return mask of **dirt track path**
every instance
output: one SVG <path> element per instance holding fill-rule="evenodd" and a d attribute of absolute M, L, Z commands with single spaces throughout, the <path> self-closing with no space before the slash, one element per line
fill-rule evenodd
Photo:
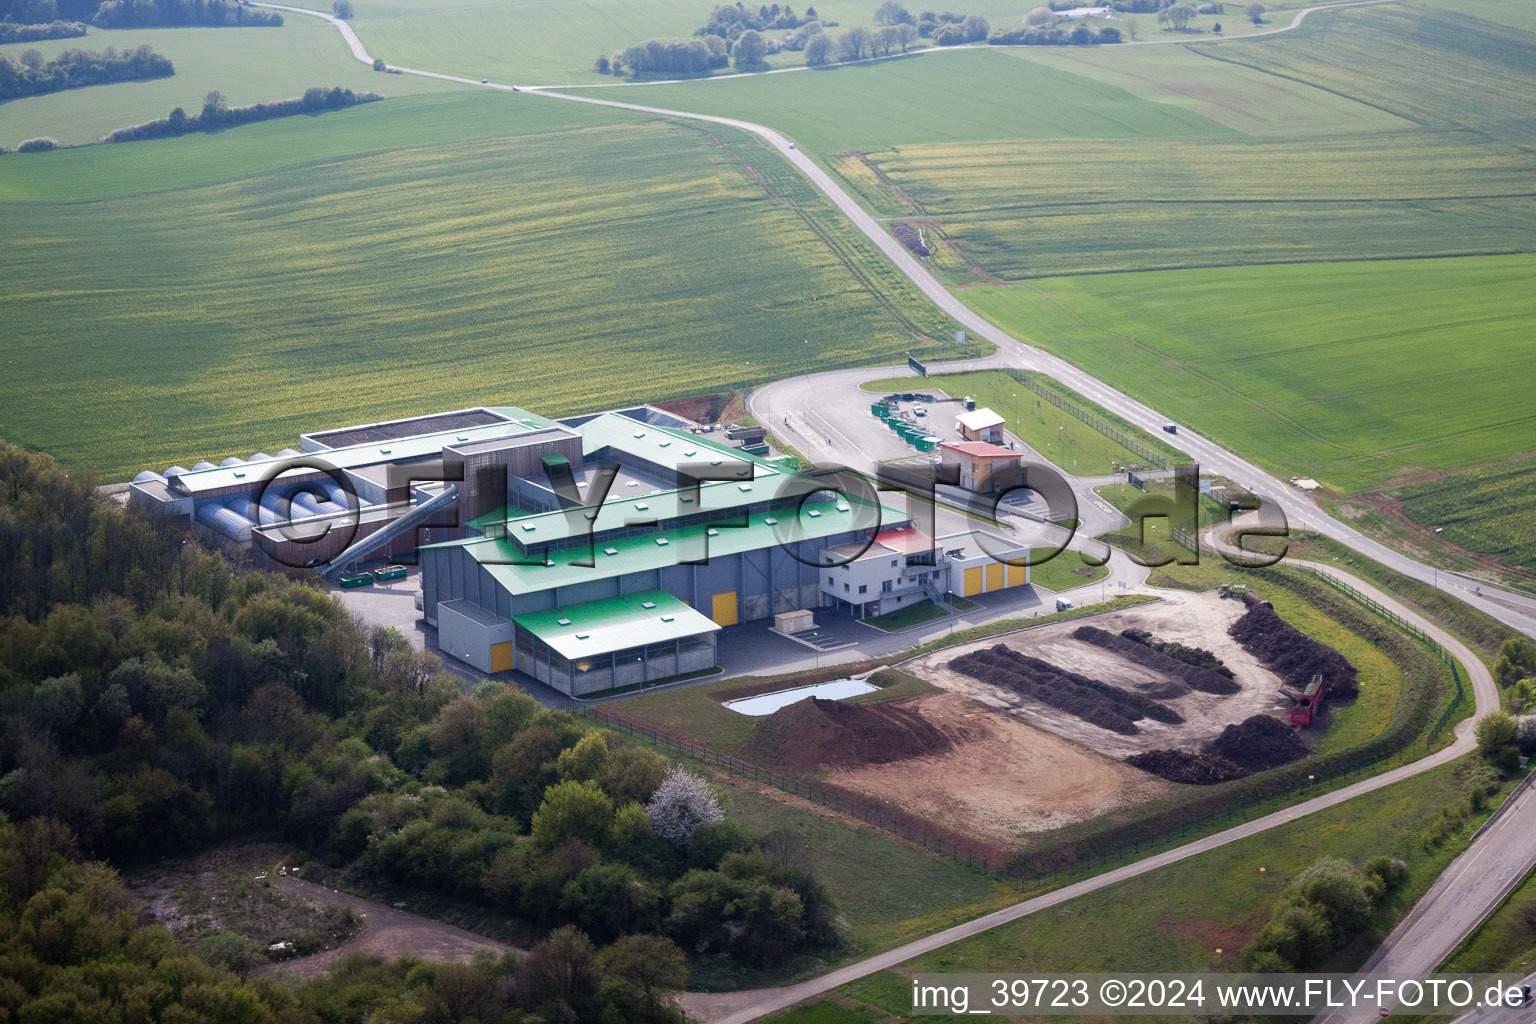
<path fill-rule="evenodd" d="M 481 948 L 498 953 L 507 951 L 510 946 L 484 936 L 373 901 L 334 891 L 321 885 L 287 876 L 274 876 L 271 881 L 278 887 L 315 902 L 338 907 L 352 907 L 363 925 L 356 938 L 337 948 L 275 964 L 269 969 L 271 973 L 292 974 L 302 978 L 314 977 L 329 971 L 337 961 L 353 954 L 366 954 L 392 960 L 405 957 L 444 962 L 464 962 Z"/>

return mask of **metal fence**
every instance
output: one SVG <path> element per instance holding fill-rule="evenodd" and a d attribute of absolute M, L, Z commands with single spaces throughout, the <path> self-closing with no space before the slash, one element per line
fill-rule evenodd
<path fill-rule="evenodd" d="M 1172 808 L 1149 820 L 1125 822 L 1099 833 L 1063 840 L 1017 854 L 933 825 L 886 802 L 869 799 L 831 785 L 767 768 L 735 757 L 688 738 L 671 735 L 597 706 L 575 712 L 612 729 L 642 739 L 671 753 L 786 792 L 874 826 L 920 846 L 988 872 L 1006 872 L 1018 880 L 1053 880 L 1080 875 L 1140 856 L 1144 845 L 1148 851 L 1167 848 L 1194 834 L 1210 834 L 1218 825 L 1235 825 L 1287 807 L 1326 790 L 1333 781 L 1389 759 L 1413 743 L 1382 735 L 1354 750 L 1298 762 L 1254 776 L 1220 792 Z M 1441 731 L 1466 696 L 1456 660 L 1439 642 L 1386 607 L 1339 580 L 1313 569 L 1311 574 L 1428 647 L 1451 667 L 1457 694 L 1423 738 L 1428 742 Z"/>
<path fill-rule="evenodd" d="M 1140 441 L 1126 434 L 1105 418 L 1072 402 L 1025 372 L 1008 366 L 1005 371 L 1010 378 L 1053 405 L 1113 440 L 1157 469 L 1168 468 L 1165 457 Z"/>
<path fill-rule="evenodd" d="M 1429 648 L 1448 665 L 1452 673 L 1456 689 L 1456 695 L 1447 705 L 1437 720 L 1426 733 L 1426 742 L 1444 730 L 1465 699 L 1465 690 L 1458 661 L 1441 643 L 1393 611 L 1330 574 L 1313 568 L 1311 573 L 1333 588 L 1391 623 L 1399 630 L 1411 636 Z"/>

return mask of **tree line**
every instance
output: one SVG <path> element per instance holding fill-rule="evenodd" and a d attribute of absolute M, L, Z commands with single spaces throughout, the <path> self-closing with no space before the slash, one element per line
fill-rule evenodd
<path fill-rule="evenodd" d="M 225 841 L 286 838 L 365 882 L 383 882 L 485 907 L 549 928 L 567 956 L 582 955 L 582 983 L 558 993 L 565 1008 L 544 1019 L 603 1020 L 603 999 L 622 1000 L 632 986 L 607 984 L 595 944 L 643 943 L 733 962 L 771 964 L 837 943 L 834 901 L 791 844 L 750 836 L 729 820 L 716 792 L 653 752 L 626 743 L 504 685 L 486 682 L 467 695 L 462 682 L 396 630 L 366 627 L 320 589 L 279 575 L 237 571 L 223 556 L 153 530 L 138 511 L 98 499 L 87 477 L 65 472 L 47 457 L 0 444 L 0 809 L 18 829 L 55 837 L 76 866 L 97 858 L 118 867 L 192 852 Z M 486 968 L 484 989 L 527 1011 L 529 996 L 493 980 L 531 968 L 521 959 Z M 0 897 L 0 911 L 19 914 L 41 890 L 46 871 Z M 147 943 L 169 956 L 159 936 L 116 933 L 121 943 Z M 43 901 L 49 909 L 73 899 L 67 885 Z M 125 997 L 115 989 L 92 995 L 112 1004 Z M 0 947 L 22 935 L 0 925 Z M 254 988 L 240 998 L 268 998 Z"/>
<path fill-rule="evenodd" d="M 0 44 L 19 43 L 64 38 L 74 38 L 84 36 L 87 31 L 86 25 L 80 22 L 55 20 L 46 23 L 38 24 L 18 24 L 7 22 L 0 22 Z"/>
<path fill-rule="evenodd" d="M 7 54 L 0 54 L 0 101 L 99 84 L 166 77 L 175 74 L 170 59 L 156 53 L 146 44 L 132 50 L 118 51 L 110 46 L 100 53 L 70 48 L 47 62 L 36 49 L 23 52 L 18 61 Z"/>
<path fill-rule="evenodd" d="M 256 8 L 236 0 L 104 0 L 93 18 L 93 24 L 111 28 L 172 25 L 225 27 L 274 27 L 283 25 L 282 15 L 274 11 Z"/>
<path fill-rule="evenodd" d="M 236 107 L 228 107 L 223 95 L 216 91 L 209 93 L 200 112 L 189 116 L 182 107 L 174 108 L 167 117 L 115 130 L 104 137 L 102 141 L 111 143 L 176 136 L 194 132 L 229 127 L 270 119 L 342 109 L 359 104 L 383 100 L 385 96 L 371 92 L 358 92 L 342 87 L 310 87 L 302 96 Z"/>
<path fill-rule="evenodd" d="M 0 21 L 28 27 L 49 24 L 59 20 L 94 24 L 110 28 L 142 26 L 195 25 L 204 26 L 279 26 L 284 23 L 280 13 L 251 6 L 239 0 L 0 0 Z"/>

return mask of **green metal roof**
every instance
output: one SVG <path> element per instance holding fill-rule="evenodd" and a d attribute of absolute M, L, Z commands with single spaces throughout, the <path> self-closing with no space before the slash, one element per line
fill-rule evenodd
<path fill-rule="evenodd" d="M 786 482 L 800 477 L 768 461 L 686 432 L 645 424 L 614 414 L 604 414 L 574 429 L 582 434 L 584 454 L 590 455 L 609 447 L 676 471 L 684 465 L 705 466 L 729 473 L 735 468 L 735 479 L 699 482 L 697 489 L 689 486 L 626 499 L 611 490 L 593 518 L 591 507 L 579 517 L 562 510 L 522 515 L 514 509 L 483 514 L 469 524 L 482 532 L 492 523 L 506 523 L 508 537 L 524 549 L 592 532 L 600 533 L 651 520 L 662 522 L 712 510 L 725 513 L 756 503 L 801 493 L 790 489 Z"/>
<path fill-rule="evenodd" d="M 493 524 L 500 524 L 511 518 L 519 517 L 526 514 L 521 510 L 513 506 L 505 506 L 500 509 L 489 511 L 469 520 L 467 525 L 483 532 L 489 526 Z"/>
<path fill-rule="evenodd" d="M 513 621 L 568 659 L 574 660 L 718 630 L 720 626 L 679 599 L 663 591 L 651 591 L 517 616 Z"/>
<path fill-rule="evenodd" d="M 515 564 L 528 556 L 505 538 L 475 538 L 424 546 L 428 548 L 461 547 L 485 567 L 499 585 L 515 596 L 695 561 L 805 540 L 816 540 L 847 531 L 872 527 L 873 509 L 879 509 L 879 526 L 909 521 L 911 516 L 884 506 L 840 501 L 801 505 L 796 523 L 794 509 L 751 514 L 744 525 L 696 526 L 653 531 L 597 544 L 591 549 L 583 545 L 554 552 L 553 564 Z M 590 556 L 595 565 L 572 565 L 570 562 Z"/>

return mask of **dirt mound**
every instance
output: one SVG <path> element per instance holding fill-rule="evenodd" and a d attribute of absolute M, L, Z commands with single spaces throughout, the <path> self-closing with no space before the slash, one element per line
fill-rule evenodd
<path fill-rule="evenodd" d="M 1183 723 L 1181 715 L 1150 697 L 1082 676 L 1000 645 L 976 650 L 953 660 L 948 667 L 977 679 L 1066 712 L 1089 723 L 1123 735 L 1139 733 L 1136 721 L 1150 719 L 1170 724 Z"/>
<path fill-rule="evenodd" d="M 1290 726 L 1269 715 L 1255 715 L 1238 724 L 1228 726 L 1209 746 L 1208 752 L 1225 757 L 1253 773 L 1295 761 L 1307 753 L 1306 746 Z"/>
<path fill-rule="evenodd" d="M 1197 785 L 1209 785 L 1228 781 L 1246 776 L 1249 772 L 1230 760 L 1219 755 L 1200 754 L 1170 749 L 1159 749 L 1131 756 L 1125 760 L 1130 765 L 1174 782 Z"/>
<path fill-rule="evenodd" d="M 1173 658 L 1195 666 L 1208 669 L 1229 679 L 1233 679 L 1233 673 L 1216 654 L 1203 648 L 1192 647 L 1173 641 L 1160 640 L 1146 630 L 1131 628 L 1121 631 L 1121 636 L 1145 645 Z"/>
<path fill-rule="evenodd" d="M 881 764 L 950 750 L 956 739 L 933 725 L 904 701 L 873 705 L 858 705 L 810 697 L 775 711 L 756 726 L 748 743 L 747 757 L 786 768 L 805 769 Z"/>
<path fill-rule="evenodd" d="M 1109 650 L 1132 663 L 1178 680 L 1188 688 L 1218 695 L 1228 695 L 1238 692 L 1240 688 L 1230 677 L 1210 668 L 1168 654 L 1154 646 L 1149 634 L 1137 630 L 1138 635 L 1148 637 L 1146 641 L 1124 634 L 1118 636 L 1093 626 L 1081 626 L 1072 634 L 1075 639 Z"/>
<path fill-rule="evenodd" d="M 1224 782 L 1295 761 L 1307 753 L 1307 747 L 1288 725 L 1269 715 L 1255 715 L 1238 724 L 1230 725 L 1201 752 L 1159 749 L 1126 758 L 1128 764 L 1174 782 L 1202 785 Z"/>
<path fill-rule="evenodd" d="M 1316 674 L 1323 678 L 1327 697 L 1331 700 L 1351 700 L 1358 695 L 1356 669 L 1337 651 L 1305 635 L 1278 616 L 1272 605 L 1249 594 L 1244 599 L 1250 610 L 1229 628 L 1230 635 L 1294 689 L 1302 690 Z"/>
<path fill-rule="evenodd" d="M 717 422 L 732 396 L 728 394 L 711 394 L 656 402 L 652 403 L 655 407 L 698 423 L 712 423 Z"/>

